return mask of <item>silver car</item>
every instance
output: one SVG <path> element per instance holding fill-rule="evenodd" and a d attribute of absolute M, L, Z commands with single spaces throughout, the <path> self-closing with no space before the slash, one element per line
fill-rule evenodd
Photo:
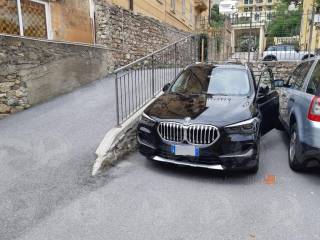
<path fill-rule="evenodd" d="M 280 99 L 279 108 L 279 115 L 280 121 L 285 129 L 289 133 L 290 139 L 290 144 L 288 154 L 289 164 L 292 169 L 296 171 L 305 169 L 309 167 L 313 167 L 320 166 L 320 59 L 313 58 L 302 62 L 294 71 L 286 82 L 280 79 L 275 81 L 275 85 L 279 87 Z"/>
<path fill-rule="evenodd" d="M 294 45 L 282 45 L 284 44 L 280 45 L 269 46 L 265 52 L 264 50 L 263 57 L 263 61 L 279 61 L 304 60 L 314 56 L 314 53 L 305 51 L 301 51 L 297 49 Z"/>

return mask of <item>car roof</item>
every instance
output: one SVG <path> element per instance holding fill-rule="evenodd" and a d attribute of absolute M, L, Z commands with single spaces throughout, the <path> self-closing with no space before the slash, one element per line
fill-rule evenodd
<path fill-rule="evenodd" d="M 198 63 L 192 64 L 188 66 L 187 67 L 187 68 L 196 67 L 205 67 L 203 68 L 209 67 L 213 67 L 227 69 L 235 69 L 246 70 L 247 68 L 247 66 L 242 64 L 237 63 L 233 63 L 229 62 L 230 63 L 222 64 L 205 63 Z"/>

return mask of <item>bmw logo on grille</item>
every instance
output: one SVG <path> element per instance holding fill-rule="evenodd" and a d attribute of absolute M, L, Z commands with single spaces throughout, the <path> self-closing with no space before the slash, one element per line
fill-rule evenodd
<path fill-rule="evenodd" d="M 187 117 L 184 119 L 187 123 L 191 121 L 191 118 L 189 117 Z"/>

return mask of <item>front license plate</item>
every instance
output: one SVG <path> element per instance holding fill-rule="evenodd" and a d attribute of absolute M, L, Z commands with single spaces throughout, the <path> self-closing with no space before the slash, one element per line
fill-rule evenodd
<path fill-rule="evenodd" d="M 174 145 L 172 146 L 171 147 L 171 151 L 174 155 L 181 156 L 199 156 L 199 148 L 194 146 L 188 145 Z"/>

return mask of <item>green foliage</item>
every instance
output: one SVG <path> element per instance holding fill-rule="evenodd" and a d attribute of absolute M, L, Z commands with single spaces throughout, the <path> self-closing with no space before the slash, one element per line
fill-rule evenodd
<path fill-rule="evenodd" d="M 219 6 L 218 4 L 214 4 L 211 9 L 211 14 L 210 25 L 214 27 L 221 27 L 223 24 L 225 19 L 224 15 L 220 14 L 219 11 Z"/>
<path fill-rule="evenodd" d="M 294 6 L 298 6 L 301 5 L 303 1 L 299 0 L 281 0 L 281 2 L 286 4 L 289 5 L 292 3 L 296 5 Z"/>
<path fill-rule="evenodd" d="M 301 34 L 300 33 L 301 17 L 302 17 L 301 6 L 298 10 L 288 11 L 288 3 L 286 2 L 280 2 L 276 8 L 276 12 L 273 14 L 272 19 L 273 20 L 268 23 L 267 32 L 268 36 L 277 37 L 290 37 Z"/>

